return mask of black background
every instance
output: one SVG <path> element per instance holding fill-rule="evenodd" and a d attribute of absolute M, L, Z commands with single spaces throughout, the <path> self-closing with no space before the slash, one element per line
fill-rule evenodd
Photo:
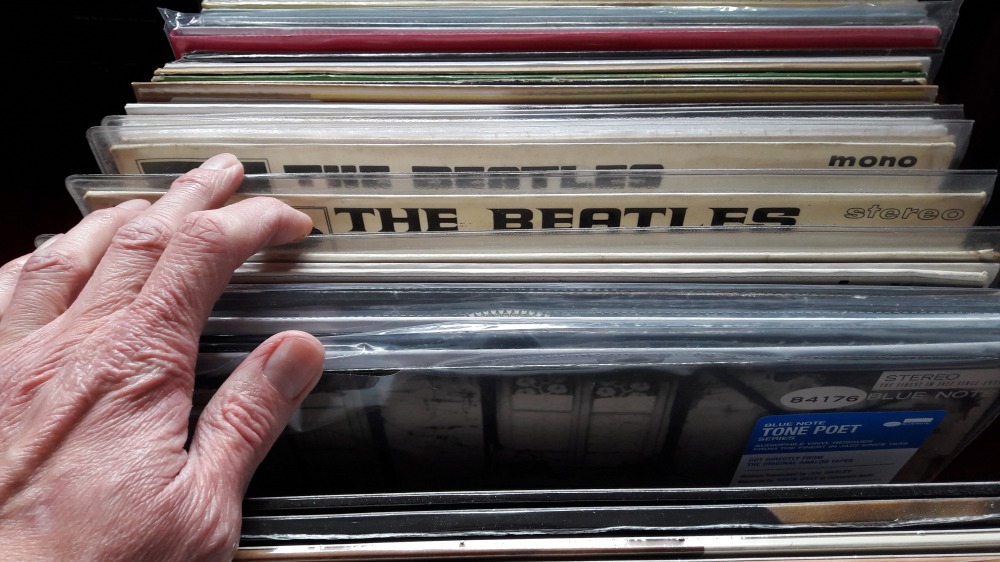
<path fill-rule="evenodd" d="M 65 189 L 64 178 L 75 173 L 99 173 L 85 137 L 86 130 L 107 115 L 123 113 L 125 104 L 134 101 L 130 82 L 148 80 L 156 68 L 173 59 L 157 7 L 186 12 L 199 12 L 200 2 L 192 0 L 165 0 L 163 4 L 143 1 L 77 2 L 61 4 L 37 4 L 52 8 L 24 14 L 7 12 L 6 59 L 13 71 L 6 80 L 9 140 L 6 144 L 5 190 L 14 197 L 4 208 L 0 264 L 32 250 L 35 234 L 65 232 L 80 219 L 80 212 Z M 965 0 L 938 76 L 941 103 L 964 103 L 967 117 L 975 120 L 974 133 L 962 168 L 997 168 L 1000 164 L 1000 3 L 995 0 Z M 1000 463 L 989 462 L 1000 441 L 1000 424 L 994 424 L 944 476 L 950 480 L 1000 480 Z M 982 224 L 1000 225 L 1000 204 L 995 200 L 983 217 Z"/>

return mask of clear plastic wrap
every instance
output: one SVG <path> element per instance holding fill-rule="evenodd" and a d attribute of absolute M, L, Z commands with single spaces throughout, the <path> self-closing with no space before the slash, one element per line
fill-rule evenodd
<path fill-rule="evenodd" d="M 170 124 L 171 119 L 192 122 L 201 119 L 223 120 L 232 113 L 250 120 L 278 120 L 283 116 L 302 119 L 341 119 L 383 117 L 441 119 L 472 116 L 482 119 L 508 119 L 551 118 L 565 116 L 603 117 L 610 116 L 637 117 L 675 116 L 679 117 L 702 116 L 745 116 L 766 118 L 795 117 L 824 117 L 849 118 L 862 117 L 964 119 L 964 108 L 956 104 L 771 104 L 765 105 L 743 104 L 732 105 L 644 104 L 514 105 L 492 104 L 374 104 L 354 103 L 346 104 L 311 102 L 287 103 L 135 103 L 125 105 L 125 115 L 107 115 L 100 125 L 115 126 L 150 123 Z"/>
<path fill-rule="evenodd" d="M 187 53 L 155 70 L 152 80 L 197 80 L 199 76 L 244 76 L 250 80 L 252 75 L 305 75 L 311 73 L 381 76 L 425 75 L 440 80 L 455 78 L 462 74 L 482 77 L 517 74 L 554 79 L 567 79 L 573 75 L 590 74 L 592 79 L 631 75 L 663 79 L 672 75 L 677 78 L 700 77 L 707 84 L 708 72 L 720 79 L 737 79 L 764 72 L 775 72 L 773 83 L 780 78 L 838 78 L 843 82 L 880 78 L 922 77 L 934 81 L 944 52 L 940 49 L 888 54 L 883 50 L 752 50 L 728 51 L 711 49 L 703 51 L 589 51 L 585 53 L 548 52 L 426 53 L 395 52 L 381 53 L 257 53 L 199 52 Z"/>
<path fill-rule="evenodd" d="M 802 261 L 783 263 L 764 261 L 759 263 L 707 262 L 690 263 L 670 261 L 640 263 L 628 262 L 600 263 L 574 262 L 552 263 L 530 262 L 430 262 L 422 261 L 334 262 L 270 261 L 264 252 L 235 270 L 233 281 L 241 283 L 378 282 L 601 282 L 611 277 L 622 282 L 758 283 L 894 285 L 914 285 L 972 287 L 997 286 L 1000 263 L 986 261 L 952 262 L 838 262 Z M 315 259 L 306 255 L 303 260 Z"/>
<path fill-rule="evenodd" d="M 101 171 L 106 174 L 180 173 L 223 150 L 241 157 L 249 173 L 365 171 L 391 172 L 597 170 L 619 167 L 643 169 L 779 168 L 940 169 L 956 167 L 966 152 L 972 121 L 928 118 L 783 118 L 765 119 L 749 117 L 658 118 L 582 117 L 494 120 L 471 117 L 451 120 L 390 117 L 379 119 L 354 119 L 312 123 L 292 118 L 268 120 L 232 118 L 193 123 L 108 126 L 94 126 L 86 134 Z"/>
<path fill-rule="evenodd" d="M 915 83 L 896 84 L 853 82 L 832 83 L 825 79 L 808 84 L 785 83 L 780 81 L 769 83 L 746 83 L 740 80 L 709 83 L 647 83 L 640 79 L 621 81 L 562 81 L 554 83 L 513 81 L 504 83 L 468 83 L 357 81 L 348 83 L 317 81 L 166 81 L 132 82 L 133 92 L 137 101 L 146 103 L 204 101 L 250 101 L 267 103 L 276 101 L 386 103 L 482 103 L 563 104 L 575 101 L 581 103 L 780 103 L 803 102 L 826 103 L 848 102 L 861 103 L 928 103 L 937 98 L 939 89 L 935 85 Z"/>
<path fill-rule="evenodd" d="M 198 13 L 185 13 L 164 9 L 160 11 L 171 29 L 186 30 L 208 27 L 459 27 L 515 28 L 524 26 L 655 27 L 678 25 L 852 25 L 876 23 L 893 24 L 926 23 L 951 11 L 952 4 L 905 2 L 880 3 L 862 2 L 829 3 L 822 6 L 802 6 L 794 4 L 779 6 L 716 3 L 701 5 L 634 4 L 626 5 L 555 5 L 538 2 L 531 5 L 495 7 L 481 3 L 477 5 L 435 7 L 431 6 L 367 7 L 359 5 L 327 8 L 249 10 L 233 9 L 222 10 L 204 9 Z"/>
<path fill-rule="evenodd" d="M 591 558 L 604 554 L 617 558 L 689 558 L 694 550 L 699 560 L 747 562 L 774 559 L 815 562 L 818 558 L 803 553 L 822 549 L 824 561 L 882 562 L 886 559 L 931 562 L 982 562 L 995 557 L 1000 515 L 1000 485 L 993 483 L 954 483 L 787 487 L 772 486 L 684 489 L 618 489 L 344 494 L 320 496 L 251 498 L 245 502 L 240 553 L 249 560 L 326 556 L 337 561 L 426 557 L 445 559 L 475 557 L 484 559 L 517 553 L 520 559 Z"/>
<path fill-rule="evenodd" d="M 632 229 L 556 229 L 540 231 L 465 232 L 410 234 L 355 234 L 311 236 L 299 243 L 267 249 L 252 257 L 251 262 L 280 264 L 413 263 L 441 263 L 610 264 L 611 269 L 621 263 L 793 263 L 805 260 L 816 263 L 997 262 L 1000 258 L 1000 228 L 899 227 L 895 228 L 806 226 L 788 227 L 739 227 L 729 226 Z"/>
<path fill-rule="evenodd" d="M 202 400 L 252 347 L 272 333 L 292 327 L 316 333 L 327 349 L 326 375 L 295 417 L 271 456 L 275 493 L 333 493 L 393 486 L 392 490 L 846 484 L 927 481 L 997 415 L 1000 392 L 1000 292 L 983 289 L 621 284 L 369 284 L 233 286 L 216 305 L 202 338 L 197 370 Z M 279 476 L 290 471 L 298 475 L 293 483 Z"/>
<path fill-rule="evenodd" d="M 583 171 L 571 168 L 516 172 L 500 169 L 492 173 L 441 171 L 431 166 L 425 173 L 393 174 L 385 169 L 360 169 L 361 173 L 248 175 L 229 202 L 262 195 L 276 197 L 312 216 L 317 233 L 496 231 L 575 228 L 588 229 L 702 226 L 973 226 L 991 197 L 996 171 L 936 170 L 881 170 L 877 173 L 845 170 L 657 170 L 652 164 Z M 78 175 L 67 178 L 67 188 L 84 214 L 136 198 L 155 200 L 167 191 L 175 175 Z"/>
<path fill-rule="evenodd" d="M 944 47 L 958 11 L 958 2 L 854 3 L 805 6 L 729 5 L 633 5 L 621 6 L 549 5 L 429 7 L 342 7 L 333 9 L 205 10 L 197 14 L 161 9 L 168 37 L 177 55 L 195 51 L 318 52 L 345 52 L 402 51 L 417 52 L 630 50 L 832 48 L 932 49 Z"/>
<path fill-rule="evenodd" d="M 717 53 L 703 55 L 689 54 L 685 57 L 619 56 L 606 58 L 594 55 L 583 58 L 530 57 L 526 54 L 516 57 L 458 55 L 446 57 L 393 55 L 344 57 L 312 54 L 292 55 L 284 57 L 263 55 L 245 56 L 228 55 L 192 56 L 169 62 L 154 72 L 154 79 L 178 79 L 199 76 L 305 75 L 309 74 L 391 76 L 402 75 L 531 75 L 554 76 L 573 74 L 672 75 L 680 78 L 708 73 L 745 73 L 764 72 L 793 74 L 797 72 L 855 72 L 863 76 L 864 71 L 891 72 L 909 72 L 913 75 L 927 74 L 931 67 L 931 56 L 819 56 L 811 54 L 784 56 L 777 54 L 747 52 L 728 56 Z"/>

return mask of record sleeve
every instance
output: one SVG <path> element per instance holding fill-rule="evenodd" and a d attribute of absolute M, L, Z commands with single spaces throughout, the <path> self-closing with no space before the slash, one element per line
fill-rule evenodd
<path fill-rule="evenodd" d="M 241 547 L 235 556 L 236 560 L 285 560 L 290 556 L 306 556 L 322 560 L 358 561 L 376 558 L 380 560 L 403 560 L 419 555 L 443 559 L 460 559 L 471 554 L 478 559 L 501 559 L 516 555 L 520 560 L 540 560 L 577 555 L 636 556 L 696 557 L 704 562 L 760 562 L 776 556 L 788 562 L 882 562 L 889 560 L 904 562 L 992 562 L 998 555 L 991 547 L 1000 535 L 996 530 L 975 530 L 893 531 L 881 533 L 846 532 L 802 534 L 774 533 L 720 535 L 689 534 L 666 536 L 635 535 L 622 538 L 596 538 L 586 537 L 438 540 L 354 541 L 345 544 L 337 542 L 340 537 L 335 534 L 328 542 L 315 537 L 303 544 L 249 547 Z M 821 550 L 827 554 L 820 556 L 797 556 L 798 552 Z M 860 550 L 880 553 L 871 556 L 854 554 Z"/>
<path fill-rule="evenodd" d="M 965 152 L 972 124 L 969 120 L 844 118 L 741 118 L 717 116 L 685 119 L 637 114 L 598 116 L 553 116 L 540 118 L 491 120 L 486 116 L 449 119 L 395 118 L 318 121 L 311 123 L 295 117 L 256 120 L 239 116 L 171 126 L 161 123 L 94 126 L 87 132 L 88 141 L 103 174 L 182 173 L 220 151 L 232 152 L 243 161 L 249 173 L 287 173 L 352 171 L 409 172 L 552 170 L 746 168 L 843 168 L 876 169 L 912 168 L 941 169 L 954 167 Z"/>
<path fill-rule="evenodd" d="M 868 262 L 828 263 L 676 263 L 531 263 L 515 262 L 501 263 L 435 262 L 342 262 L 334 263 L 269 261 L 264 255 L 244 263 L 233 274 L 234 283 L 391 282 L 599 282 L 613 278 L 622 282 L 753 283 L 860 285 L 919 285 L 965 287 L 988 287 L 997 285 L 1000 263 L 979 262 L 903 263 Z"/>
<path fill-rule="evenodd" d="M 313 74 L 396 75 L 404 74 L 439 75 L 467 74 L 472 75 L 493 74 L 558 75 L 574 73 L 635 74 L 663 74 L 775 72 L 850 72 L 860 74 L 879 72 L 908 72 L 926 76 L 930 70 L 931 60 L 926 56 L 843 57 L 775 57 L 679 58 L 654 59 L 647 57 L 631 59 L 616 58 L 606 59 L 596 57 L 557 59 L 504 59 L 482 60 L 457 58 L 415 61 L 411 58 L 372 60 L 331 60 L 324 62 L 311 62 L 292 59 L 284 62 L 241 62 L 230 60 L 225 62 L 173 61 L 154 71 L 154 78 L 167 78 L 171 76 L 279 74 L 292 75 Z"/>
<path fill-rule="evenodd" d="M 609 170 L 593 172 L 479 174 L 325 175 L 248 176 L 229 202 L 262 195 L 278 198 L 312 217 L 317 233 L 493 231 L 572 228 L 587 229 L 746 225 L 784 227 L 799 225 L 882 226 L 973 226 L 992 193 L 993 172 L 920 172 L 874 175 L 820 171 L 769 172 L 680 172 Z M 135 198 L 154 200 L 166 192 L 176 175 L 68 177 L 67 187 L 85 214 Z"/>
<path fill-rule="evenodd" d="M 1000 230 L 995 227 L 956 228 L 952 227 L 770 227 L 721 227 L 513 230 L 485 232 L 455 232 L 411 234 L 378 233 L 310 236 L 301 242 L 267 249 L 251 258 L 252 262 L 336 264 L 420 263 L 493 264 L 515 263 L 534 264 L 553 262 L 563 264 L 676 263 L 796 263 L 806 259 L 819 263 L 912 262 L 928 263 L 937 262 L 1000 263 Z"/>
<path fill-rule="evenodd" d="M 542 86 L 636 85 L 666 87 L 677 85 L 761 85 L 776 86 L 807 85 L 811 86 L 822 85 L 910 86 L 927 84 L 926 76 L 917 72 L 823 72 L 814 72 L 629 73 L 607 73 L 513 74 L 449 74 L 445 75 L 409 74 L 297 73 L 233 75 L 227 74 L 198 75 L 178 74 L 154 76 L 152 82 L 245 82 L 254 81 L 264 83 L 284 82 L 288 81 L 334 85 L 362 84 L 455 85 L 495 86 L 499 85 Z"/>
<path fill-rule="evenodd" d="M 264 9 L 297 8 L 330 8 L 360 6 L 366 7 L 439 6 L 481 6 L 485 0 L 203 0 L 202 5 L 203 10 L 216 9 Z M 595 5 L 630 5 L 636 3 L 632 0 L 549 0 L 542 2 L 530 0 L 496 0 L 487 3 L 493 6 L 514 6 L 543 4 L 548 6 Z M 808 6 L 817 7 L 834 5 L 857 4 L 849 0 L 736 0 L 723 4 L 729 6 Z M 642 5 L 663 5 L 670 6 L 693 5 L 707 5 L 703 0 L 646 0 Z M 957 4 L 954 0 L 870 0 L 867 4 L 898 3 L 928 1 Z M 712 3 L 713 7 L 721 3 Z"/>
<path fill-rule="evenodd" d="M 475 193 L 447 195 L 362 195 L 355 192 L 332 192 L 321 194 L 287 194 L 279 192 L 248 193 L 236 194 L 228 203 L 260 195 L 274 197 L 312 216 L 315 231 L 325 233 L 489 231 L 566 228 L 584 229 L 746 225 L 779 227 L 801 225 L 860 226 L 974 226 L 988 199 L 987 193 L 867 193 L 735 192 L 691 193 L 678 190 L 656 195 L 645 192 L 621 192 L 606 194 L 532 194 L 528 200 L 524 195 Z M 93 210 L 109 208 L 131 199 L 157 200 L 162 192 L 91 192 L 82 195 L 86 206 Z"/>
<path fill-rule="evenodd" d="M 402 72 L 440 73 L 445 72 L 498 72 L 506 68 L 523 72 L 565 72 L 587 68 L 609 71 L 676 71 L 702 69 L 743 71 L 769 69 L 791 71 L 903 71 L 920 72 L 932 80 L 937 74 L 943 55 L 943 50 L 904 51 L 890 54 L 883 50 L 796 50 L 743 50 L 738 52 L 714 50 L 654 51 L 516 52 L 397 53 L 249 53 L 197 52 L 185 54 L 154 71 L 154 75 L 192 68 L 201 68 L 210 73 L 225 72 L 226 66 L 254 68 L 257 64 L 287 72 L 300 68 L 346 71 L 371 70 L 381 73 Z"/>
<path fill-rule="evenodd" d="M 239 114 L 247 118 L 269 119 L 284 116 L 313 117 L 317 119 L 332 118 L 418 117 L 422 119 L 476 117 L 490 119 L 560 118 L 573 116 L 614 117 L 655 117 L 666 116 L 689 117 L 729 116 L 733 117 L 788 118 L 802 117 L 851 118 L 866 117 L 909 118 L 918 117 L 959 120 L 964 118 L 964 108 L 957 104 L 918 103 L 896 104 L 769 104 L 765 105 L 745 104 L 728 105 L 724 104 L 695 105 L 679 104 L 577 104 L 569 105 L 441 104 L 385 104 L 302 102 L 291 103 L 271 102 L 248 103 L 144 103 L 135 102 L 124 105 L 125 115 L 106 115 L 101 124 L 113 126 L 143 122 L 170 124 L 170 119 L 204 120 L 222 119 L 231 114 Z"/>
<path fill-rule="evenodd" d="M 555 86 L 535 85 L 437 85 L 372 83 L 366 84 L 331 84 L 300 82 L 133 82 L 133 92 L 138 102 L 208 101 L 303 101 L 393 103 L 675 103 L 720 103 L 809 102 L 824 103 L 847 102 L 931 102 L 937 97 L 937 87 L 932 85 L 902 85 L 888 86 L 854 85 L 680 85 L 658 86 L 598 84 Z"/>
<path fill-rule="evenodd" d="M 1000 344 L 993 335 L 1000 319 L 996 290 L 899 287 L 833 287 L 622 284 L 367 284 L 236 286 L 220 300 L 204 332 L 199 354 L 198 385 L 210 387 L 260 340 L 290 325 L 316 333 L 327 349 L 327 375 L 313 396 L 317 407 L 290 429 L 285 441 L 295 454 L 277 461 L 302 463 L 297 471 L 319 494 L 353 486 L 377 486 L 383 476 L 407 490 L 503 489 L 861 484 L 926 481 L 998 414 Z M 341 455 L 331 443 L 312 467 L 310 450 L 327 430 L 360 427 L 355 444 L 368 440 L 376 447 L 363 457 Z M 328 470 L 351 473 L 360 459 L 380 468 L 331 482 Z M 344 412 L 345 395 L 378 415 Z M 345 415 L 368 424 L 341 423 Z"/>
<path fill-rule="evenodd" d="M 780 27 L 658 28 L 613 29 L 609 28 L 580 29 L 564 28 L 541 29 L 483 30 L 386 29 L 256 28 L 249 32 L 227 28 L 201 28 L 196 35 L 174 30 L 167 36 L 177 57 L 195 51 L 290 53 L 318 52 L 335 53 L 521 52 L 616 51 L 744 50 L 875 49 L 935 49 L 940 46 L 941 30 L 934 26 L 814 26 L 791 28 Z"/>
<path fill-rule="evenodd" d="M 790 6 L 721 7 L 632 5 L 628 6 L 465 6 L 457 9 L 409 7 L 368 9 L 355 7 L 324 10 L 209 10 L 195 15 L 162 10 L 169 38 L 177 56 L 193 51 L 242 52 L 370 52 L 583 51 L 587 50 L 636 51 L 719 49 L 937 49 L 955 14 L 944 8 L 949 4 L 911 3 L 799 7 Z"/>
<path fill-rule="evenodd" d="M 475 551 L 477 558 L 510 557 L 532 560 L 564 556 L 650 557 L 695 558 L 699 560 L 760 560 L 833 561 L 984 562 L 990 559 L 995 534 L 997 484 L 988 483 L 843 486 L 676 489 L 625 489 L 395 493 L 247 499 L 245 505 L 241 554 L 246 559 L 278 559 L 286 553 L 310 554 L 328 552 L 339 560 L 357 553 L 357 559 L 412 557 L 416 552 L 449 560 Z M 383 531 L 377 538 L 358 537 L 359 529 Z M 822 556 L 804 554 L 805 550 L 822 549 Z M 293 545 L 304 540 L 310 546 L 297 548 Z M 625 536 L 620 531 L 636 524 Z"/>
<path fill-rule="evenodd" d="M 845 2 L 806 6 L 793 4 L 775 5 L 741 5 L 737 2 L 695 5 L 678 5 L 643 3 L 620 4 L 562 5 L 539 2 L 529 5 L 492 6 L 484 3 L 459 7 L 445 3 L 435 6 L 368 7 L 359 5 L 330 8 L 247 10 L 234 9 L 220 10 L 205 9 L 196 14 L 161 9 L 161 14 L 169 29 L 195 32 L 207 28 L 262 28 L 280 27 L 319 28 L 492 28 L 496 29 L 558 27 L 581 28 L 677 27 L 715 25 L 785 26 L 808 25 L 852 26 L 858 23 L 896 25 L 936 23 L 951 16 L 952 4 L 936 2 L 891 2 L 877 3 Z"/>

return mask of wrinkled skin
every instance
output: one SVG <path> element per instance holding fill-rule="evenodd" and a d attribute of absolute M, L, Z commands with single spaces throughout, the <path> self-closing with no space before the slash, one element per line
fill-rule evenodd
<path fill-rule="evenodd" d="M 154 205 L 137 200 L 86 216 L 77 226 L 0 270 L 0 553 L 7 560 L 223 560 L 233 557 L 239 536 L 241 499 L 252 473 L 322 371 L 323 348 L 311 335 L 286 331 L 265 341 L 231 376 L 199 417 L 191 443 L 186 447 L 198 337 L 214 303 L 237 266 L 262 247 L 302 239 L 311 229 L 309 217 L 273 199 L 256 198 L 220 208 L 242 179 L 243 167 L 232 155 L 222 153 L 183 177 Z"/>

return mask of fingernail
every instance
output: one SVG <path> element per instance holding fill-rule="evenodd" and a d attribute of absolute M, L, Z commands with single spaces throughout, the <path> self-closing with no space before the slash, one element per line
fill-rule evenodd
<path fill-rule="evenodd" d="M 217 170 L 222 170 L 238 164 L 238 160 L 234 155 L 227 153 L 223 153 L 214 156 L 205 161 L 200 167 L 204 169 Z"/>
<path fill-rule="evenodd" d="M 150 202 L 142 199 L 131 199 L 133 200 L 128 200 L 116 205 L 116 207 L 131 210 L 139 211 L 144 210 L 150 206 Z"/>
<path fill-rule="evenodd" d="M 323 354 L 317 352 L 313 343 L 301 337 L 290 336 L 284 339 L 268 359 L 263 368 L 263 375 L 279 392 L 286 400 L 295 400 L 314 384 L 321 374 L 323 366 Z"/>

